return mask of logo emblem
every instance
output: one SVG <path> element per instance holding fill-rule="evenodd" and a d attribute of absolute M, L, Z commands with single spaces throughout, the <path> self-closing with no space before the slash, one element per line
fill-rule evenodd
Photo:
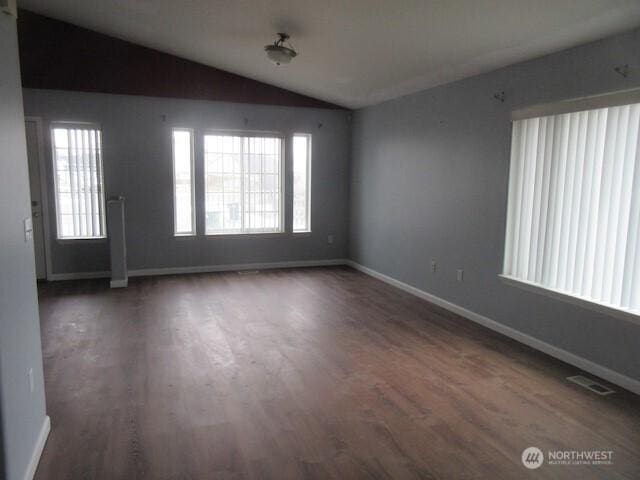
<path fill-rule="evenodd" d="M 542 451 L 536 447 L 528 447 L 523 451 L 521 459 L 524 466 L 528 469 L 537 469 L 543 464 L 544 460 L 544 456 Z"/>

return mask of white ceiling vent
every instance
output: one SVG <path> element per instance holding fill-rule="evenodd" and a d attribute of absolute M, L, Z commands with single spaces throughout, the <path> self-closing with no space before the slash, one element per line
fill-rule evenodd
<path fill-rule="evenodd" d="M 607 395 L 615 393 L 615 391 L 604 385 L 589 378 L 582 375 L 573 376 L 567 377 L 567 381 L 568 380 L 581 386 L 599 395 Z"/>

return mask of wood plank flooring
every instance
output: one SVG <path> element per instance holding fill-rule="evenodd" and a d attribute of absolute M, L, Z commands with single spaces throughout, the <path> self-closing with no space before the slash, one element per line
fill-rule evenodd
<path fill-rule="evenodd" d="M 254 275 L 223 273 L 131 279 L 128 289 L 110 290 L 104 280 L 50 283 L 39 287 L 47 403 L 53 427 L 37 473 L 36 479 L 422 479 L 629 479 L 640 478 L 640 404 L 637 396 L 616 388 L 617 394 L 603 398 L 565 380 L 575 369 L 347 267 L 264 271 Z M 523 468 L 521 452 L 531 445 L 546 450 L 600 449 L 613 451 L 613 465 L 588 466 L 544 465 L 535 471 Z"/>

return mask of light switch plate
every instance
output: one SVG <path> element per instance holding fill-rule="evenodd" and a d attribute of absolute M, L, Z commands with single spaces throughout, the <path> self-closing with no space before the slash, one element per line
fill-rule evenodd
<path fill-rule="evenodd" d="M 25 242 L 27 242 L 32 239 L 33 235 L 33 228 L 32 219 L 33 218 L 29 217 L 24 219 L 24 234 Z"/>

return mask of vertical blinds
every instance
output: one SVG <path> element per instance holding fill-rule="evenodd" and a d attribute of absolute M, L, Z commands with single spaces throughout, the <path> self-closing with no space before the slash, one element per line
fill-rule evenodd
<path fill-rule="evenodd" d="M 639 137 L 640 103 L 513 121 L 504 271 L 505 276 L 618 309 L 640 312 L 640 160 Z"/>
<path fill-rule="evenodd" d="M 105 221 L 100 129 L 88 127 L 73 127 L 56 125 L 53 129 L 54 171 L 58 238 L 97 238 L 105 236 Z"/>

